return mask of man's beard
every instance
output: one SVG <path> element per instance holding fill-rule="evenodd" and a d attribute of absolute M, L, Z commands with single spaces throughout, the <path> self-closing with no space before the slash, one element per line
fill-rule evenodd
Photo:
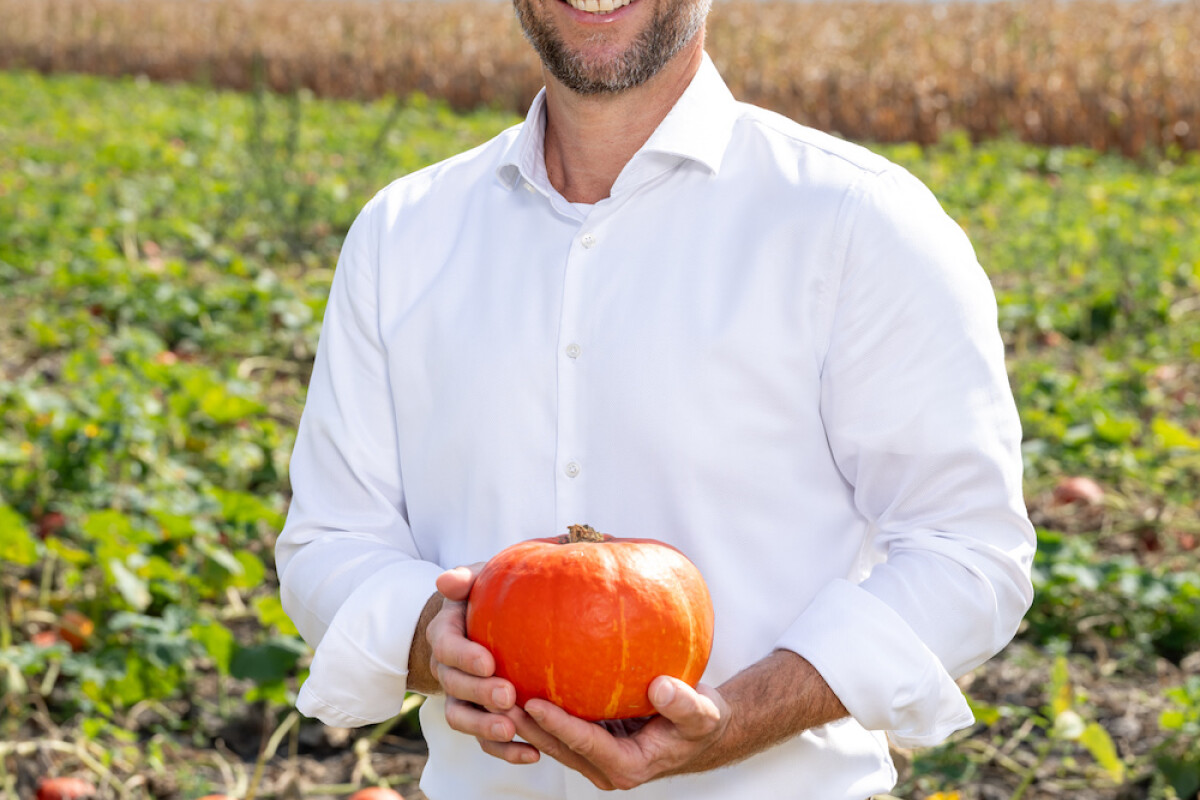
<path fill-rule="evenodd" d="M 531 0 L 513 0 L 518 19 L 526 36 L 553 77 L 573 91 L 586 95 L 618 93 L 641 85 L 658 73 L 703 27 L 712 1 L 682 2 L 669 0 L 666 10 L 656 14 L 648 27 L 640 33 L 631 45 L 612 62 L 600 64 L 590 64 L 577 52 L 572 52 L 545 19 L 539 18 L 532 8 Z"/>

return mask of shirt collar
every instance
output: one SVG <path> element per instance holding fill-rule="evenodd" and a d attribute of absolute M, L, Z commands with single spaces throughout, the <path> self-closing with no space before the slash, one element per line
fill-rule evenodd
<path fill-rule="evenodd" d="M 510 189 L 515 188 L 523 178 L 527 185 L 540 188 L 549 186 L 544 157 L 545 113 L 545 88 L 536 95 L 528 111 L 524 124 L 519 126 L 517 135 L 508 146 L 497 170 L 498 177 Z"/>
<path fill-rule="evenodd" d="M 693 161 L 707 169 L 713 175 L 717 174 L 726 148 L 731 137 L 736 114 L 736 102 L 708 54 L 704 52 L 701 67 L 679 100 L 627 166 L 614 186 L 614 194 L 635 175 L 643 171 L 637 161 L 659 161 L 658 156 L 667 156 L 673 161 Z M 509 188 L 515 188 L 522 181 L 544 194 L 553 194 L 545 168 L 544 147 L 545 119 L 545 91 L 544 87 L 535 98 L 517 135 L 509 145 L 497 170 L 498 178 Z"/>

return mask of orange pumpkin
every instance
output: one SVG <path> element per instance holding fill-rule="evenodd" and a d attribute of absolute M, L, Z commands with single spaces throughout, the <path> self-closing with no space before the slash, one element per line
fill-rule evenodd
<path fill-rule="evenodd" d="M 496 661 L 496 674 L 513 682 L 520 706 L 533 697 L 546 699 L 576 716 L 590 720 L 635 718 L 655 713 L 647 695 L 650 682 L 659 675 L 670 675 L 695 687 L 708 663 L 713 637 L 713 608 L 706 584 L 695 565 L 676 549 L 653 539 L 623 539 L 599 533 L 587 526 L 571 526 L 566 537 L 534 539 L 508 547 L 489 560 L 477 577 L 467 602 L 467 637 L 487 647 Z"/>
<path fill-rule="evenodd" d="M 358 790 L 349 796 L 348 800 L 404 800 L 403 796 L 398 792 L 391 788 L 383 786 L 370 786 Z"/>
<path fill-rule="evenodd" d="M 81 652 L 87 649 L 91 637 L 95 630 L 95 625 L 91 619 L 78 611 L 72 609 L 64 612 L 60 618 L 58 634 L 64 641 L 68 643 L 74 652 Z"/>
<path fill-rule="evenodd" d="M 39 781 L 36 790 L 36 800 L 79 800 L 92 797 L 96 794 L 96 787 L 88 781 L 73 777 L 47 777 Z"/>

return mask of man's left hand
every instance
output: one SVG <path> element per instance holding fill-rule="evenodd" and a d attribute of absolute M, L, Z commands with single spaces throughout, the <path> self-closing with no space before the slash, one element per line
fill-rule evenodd
<path fill-rule="evenodd" d="M 663 775 L 701 770 L 714 765 L 713 746 L 719 741 L 729 725 L 731 707 L 716 689 L 702 685 L 694 689 L 678 679 L 662 676 L 651 682 L 649 697 L 658 714 L 641 725 L 598 724 L 575 717 L 545 700 L 531 699 L 523 711 L 515 708 L 511 713 L 519 736 L 539 751 L 581 773 L 601 790 L 630 789 Z M 521 747 L 515 742 L 500 747 Z"/>

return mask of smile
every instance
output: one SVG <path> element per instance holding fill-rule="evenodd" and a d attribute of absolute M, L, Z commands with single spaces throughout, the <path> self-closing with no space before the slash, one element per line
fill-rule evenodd
<path fill-rule="evenodd" d="M 576 9 L 590 13 L 603 14 L 607 14 L 631 3 L 633 0 L 563 0 Z"/>

